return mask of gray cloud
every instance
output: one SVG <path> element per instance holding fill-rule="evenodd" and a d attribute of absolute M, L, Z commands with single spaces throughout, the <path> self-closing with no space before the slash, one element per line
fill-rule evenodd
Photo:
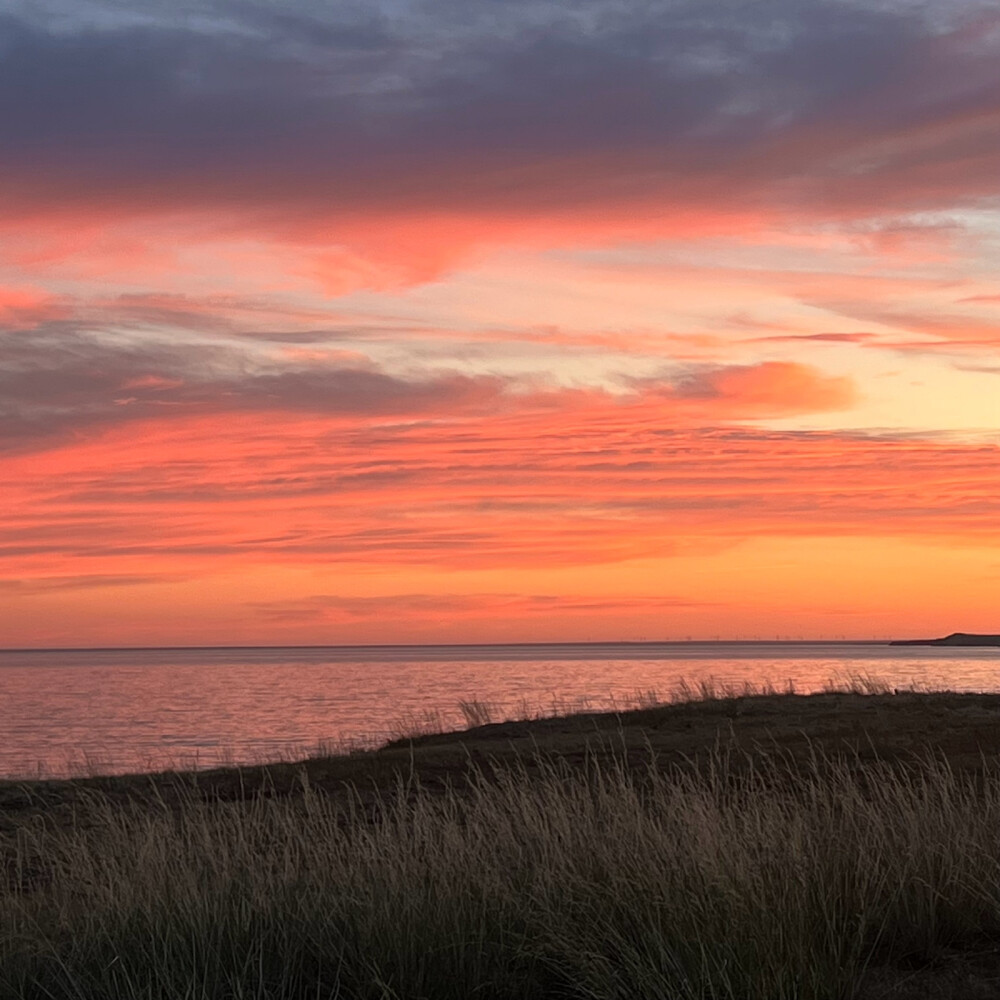
<path fill-rule="evenodd" d="M 410 378 L 388 374 L 374 367 L 338 364 L 284 365 L 229 346 L 157 342 L 93 333 L 57 323 L 25 335 L 0 333 L 0 449 L 32 448 L 82 429 L 105 427 L 144 419 L 232 412 L 302 412 L 351 417 L 425 416 L 487 407 L 496 402 L 506 387 L 501 379 L 445 372 Z"/>
<path fill-rule="evenodd" d="M 726 423 L 769 416 L 843 408 L 854 400 L 850 380 L 829 376 L 807 366 L 775 362 L 752 365 L 684 364 L 649 378 L 622 378 L 620 392 L 566 387 L 544 376 L 509 377 L 465 374 L 451 370 L 427 370 L 417 374 L 391 373 L 352 353 L 312 356 L 300 361 L 257 341 L 193 340 L 187 342 L 156 340 L 141 332 L 96 332 L 59 320 L 27 332 L 0 332 L 0 451 L 34 450 L 61 442 L 68 436 L 143 421 L 225 414 L 296 413 L 367 422 L 468 418 L 519 412 L 540 414 L 656 404 L 663 420 Z M 387 476 L 397 481 L 401 472 L 382 469 L 367 470 L 342 486 L 361 489 L 383 485 Z"/>
<path fill-rule="evenodd" d="M 91 6 L 89 19 L 53 4 L 37 17 L 7 16 L 0 31 L 0 91 L 19 95 L 0 109 L 0 167 L 15 205 L 49 199 L 130 205 L 132 210 L 204 204 L 341 213 L 398 207 L 556 208 L 654 196 L 794 201 L 821 196 L 871 207 L 876 195 L 922 204 L 992 193 L 1000 143 L 989 128 L 899 149 L 870 149 L 879 139 L 1000 107 L 1000 43 L 995 32 L 948 31 L 956 26 L 931 23 L 917 4 L 876 7 L 837 0 L 780 0 L 739 6 L 719 0 L 621 5 L 607 0 L 579 5 L 508 3 L 473 12 L 468 4 L 294 5 L 216 3 L 176 8 L 152 4 L 143 19 L 108 5 Z M 961 14 L 986 16 L 970 4 Z"/>

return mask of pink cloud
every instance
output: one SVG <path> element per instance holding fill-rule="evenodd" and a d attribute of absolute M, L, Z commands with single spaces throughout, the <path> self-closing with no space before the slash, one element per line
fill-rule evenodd
<path fill-rule="evenodd" d="M 955 444 L 930 439 L 819 433 L 778 433 L 730 425 L 706 426 L 703 409 L 692 423 L 674 401 L 649 395 L 634 403 L 591 399 L 587 406 L 550 406 L 422 419 L 335 420 L 301 413 L 252 413 L 124 424 L 42 454 L 7 456 L 1 471 L 6 505 L 0 552 L 13 576 L 141 575 L 156 570 L 189 575 L 252 564 L 426 566 L 448 569 L 583 565 L 724 551 L 747 537 L 872 535 L 951 540 L 959 544 L 994 545 L 1000 508 L 1000 452 L 996 447 Z M 751 407 L 774 407 L 774 379 L 762 403 L 752 380 Z M 803 383 L 781 378 L 778 391 L 800 400 Z"/>
<path fill-rule="evenodd" d="M 68 312 L 67 306 L 54 296 L 41 289 L 29 288 L 14 288 L 0 286 L 0 329 L 13 330 L 30 330 L 47 321 L 63 318 Z"/>

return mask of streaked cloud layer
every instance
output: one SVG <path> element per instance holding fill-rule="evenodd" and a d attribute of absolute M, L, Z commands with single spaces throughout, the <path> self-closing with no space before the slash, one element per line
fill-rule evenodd
<path fill-rule="evenodd" d="M 996 631 L 990 603 L 1000 572 L 1000 357 L 1000 7 L 976 2 L 591 2 L 143 3 L 35 1 L 0 6 L 0 92 L 0 216 L 0 481 L 8 510 L 0 532 L 4 644 L 457 640 L 785 633 L 866 635 L 952 627 Z"/>

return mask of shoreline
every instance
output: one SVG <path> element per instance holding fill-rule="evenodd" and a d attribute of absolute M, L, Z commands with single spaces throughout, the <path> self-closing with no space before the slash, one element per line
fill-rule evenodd
<path fill-rule="evenodd" d="M 101 753 L 66 758 L 58 765 L 35 764 L 0 776 L 0 785 L 60 783 L 92 780 L 129 780 L 168 774 L 246 773 L 258 769 L 306 765 L 318 760 L 358 760 L 403 745 L 450 744 L 467 738 L 475 742 L 495 732 L 519 732 L 524 726 L 534 739 L 551 724 L 571 729 L 581 720 L 593 720 L 598 729 L 607 720 L 631 720 L 639 713 L 667 713 L 679 709 L 714 718 L 728 704 L 738 716 L 744 714 L 746 704 L 771 705 L 771 723 L 777 731 L 785 727 L 784 709 L 799 700 L 802 705 L 818 705 L 824 697 L 928 695 L 946 697 L 1000 697 L 1000 691 L 930 689 L 918 684 L 895 689 L 887 682 L 863 674 L 829 678 L 822 686 L 799 691 L 790 679 L 780 686 L 772 682 L 724 682 L 709 678 L 690 683 L 682 679 L 666 692 L 637 689 L 629 694 L 575 701 L 553 697 L 551 702 L 513 704 L 470 699 L 459 702 L 454 724 L 443 711 L 427 712 L 425 716 L 405 715 L 380 730 L 306 744 L 289 741 L 268 751 L 241 753 L 234 747 L 214 747 L 214 755 L 200 760 L 197 751 L 158 761 L 152 756 L 132 764 L 126 757 L 116 760 Z M 804 718 L 802 725 L 817 724 Z"/>
<path fill-rule="evenodd" d="M 696 758 L 726 740 L 752 756 L 767 742 L 795 753 L 815 746 L 835 752 L 860 751 L 873 758 L 894 759 L 933 750 L 964 766 L 1000 756 L 1000 692 L 888 690 L 866 681 L 864 686 L 815 692 L 723 690 L 662 703 L 595 709 L 490 722 L 484 705 L 484 723 L 450 730 L 406 734 L 375 744 L 298 757 L 194 768 L 184 767 L 105 774 L 100 773 L 53 777 L 0 777 L 0 819 L 9 793 L 16 788 L 53 792 L 92 788 L 124 793 L 140 792 L 176 782 L 219 789 L 229 785 L 294 784 L 299 773 L 307 774 L 310 785 L 328 786 L 371 782 L 372 775 L 397 774 L 401 769 L 418 770 L 424 762 L 436 777 L 487 759 L 511 763 L 532 755 L 551 755 L 579 763 L 581 756 L 613 739 L 623 748 L 643 747 L 668 764 Z"/>

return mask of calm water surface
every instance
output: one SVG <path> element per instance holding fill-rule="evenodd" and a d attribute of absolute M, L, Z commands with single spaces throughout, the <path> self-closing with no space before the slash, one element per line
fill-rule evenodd
<path fill-rule="evenodd" d="M 326 745 L 372 744 L 409 731 L 463 727 L 460 701 L 472 698 L 495 705 L 494 718 L 627 702 L 653 690 L 666 699 L 682 680 L 694 685 L 709 678 L 720 684 L 766 683 L 808 692 L 861 674 L 896 686 L 917 685 L 967 691 L 1000 691 L 1000 649 L 899 647 L 870 643 L 687 643 L 589 645 L 352 647 L 47 651 L 0 651 L 0 776 L 60 775 L 92 770 L 110 772 L 262 760 L 307 755 Z"/>

